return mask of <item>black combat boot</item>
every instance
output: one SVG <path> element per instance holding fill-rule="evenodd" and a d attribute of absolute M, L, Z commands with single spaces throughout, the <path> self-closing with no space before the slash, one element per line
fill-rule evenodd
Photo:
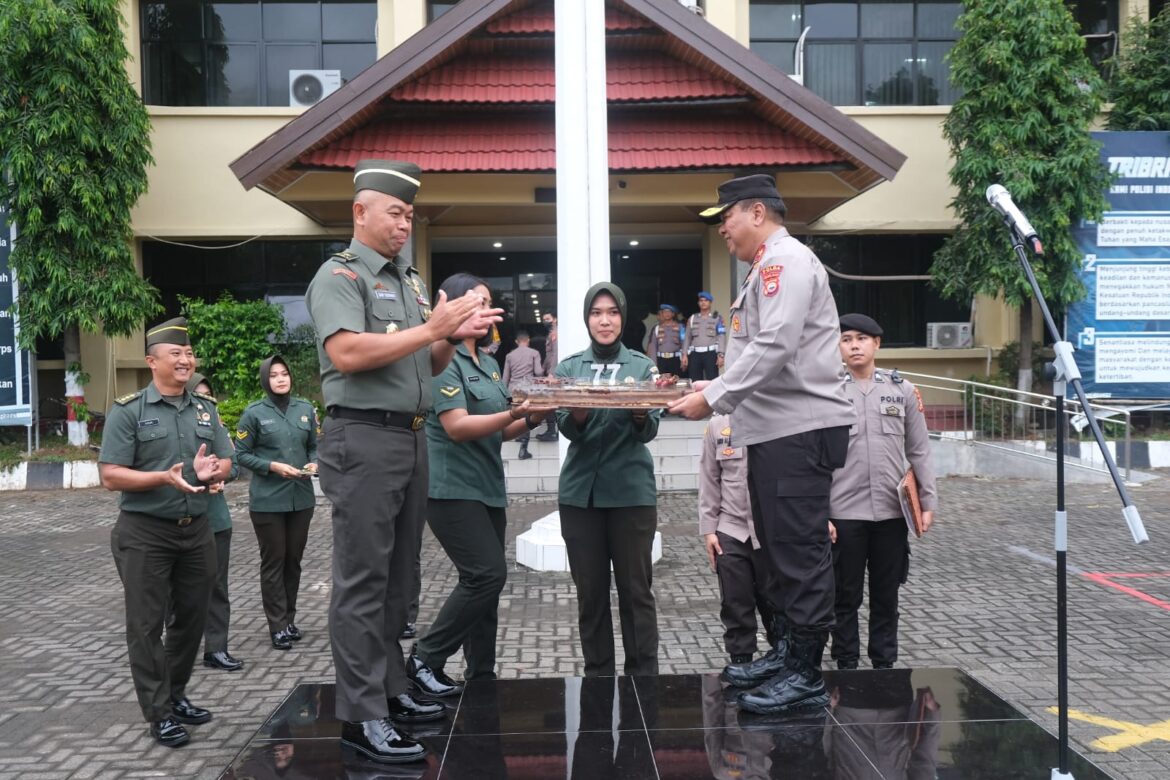
<path fill-rule="evenodd" d="M 752 713 L 776 715 L 781 714 L 799 715 L 818 710 L 828 705 L 830 697 L 825 687 L 821 671 L 821 661 L 828 633 L 820 632 L 812 635 L 791 634 L 788 644 L 789 663 L 786 670 L 757 688 L 740 694 L 737 699 L 741 709 Z"/>
<path fill-rule="evenodd" d="M 780 674 L 786 669 L 788 653 L 788 630 L 785 621 L 779 617 L 773 617 L 771 632 L 776 639 L 772 648 L 760 658 L 745 664 L 732 664 L 724 668 L 720 676 L 723 681 L 734 687 L 741 688 L 753 688 L 762 684 Z"/>

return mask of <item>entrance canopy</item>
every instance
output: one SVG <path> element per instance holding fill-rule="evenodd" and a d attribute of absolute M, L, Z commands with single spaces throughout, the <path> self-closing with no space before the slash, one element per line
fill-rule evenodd
<path fill-rule="evenodd" d="M 352 171 L 357 160 L 369 157 L 408 159 L 420 164 L 427 178 L 416 202 L 416 215 L 438 226 L 547 225 L 555 224 L 555 138 L 554 17 L 552 0 L 464 0 L 344 86 L 232 163 L 231 169 L 246 188 L 260 187 L 326 226 L 348 225 L 351 219 Z M 743 173 L 773 172 L 789 207 L 789 224 L 806 224 L 897 173 L 906 156 L 673 0 L 606 0 L 606 48 L 611 212 L 615 223 L 689 223 L 712 200 L 718 182 Z"/>

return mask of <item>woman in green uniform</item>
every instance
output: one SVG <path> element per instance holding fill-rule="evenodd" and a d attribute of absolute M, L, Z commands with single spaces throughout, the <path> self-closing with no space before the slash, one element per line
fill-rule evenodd
<path fill-rule="evenodd" d="M 204 632 L 203 666 L 234 672 L 244 666 L 243 661 L 235 658 L 228 651 L 228 631 L 230 620 L 229 569 L 232 523 L 229 509 L 224 493 L 224 482 L 208 485 L 208 518 L 215 541 L 217 561 L 217 573 L 210 597 Z M 202 373 L 193 373 L 185 386 L 188 391 L 212 399 L 215 395 L 209 380 Z M 239 471 L 238 463 L 234 458 L 227 482 L 237 478 Z"/>
<path fill-rule="evenodd" d="M 448 658 L 462 646 L 467 667 L 464 679 L 495 679 L 498 598 L 506 580 L 505 539 L 507 499 L 500 445 L 538 426 L 544 417 L 529 413 L 526 404 L 512 409 L 497 361 L 489 354 L 490 335 L 479 341 L 467 339 L 458 345 L 449 366 L 433 380 L 434 403 L 426 422 L 429 461 L 428 524 L 459 572 L 459 579 L 430 628 L 415 646 L 407 663 L 407 674 L 421 694 L 440 697 L 458 694 L 463 688 L 442 671 Z M 492 307 L 491 294 L 485 281 L 462 272 L 445 280 L 439 289 L 452 301 L 472 291 L 482 297 L 484 308 Z"/>
<path fill-rule="evenodd" d="M 309 401 L 291 396 L 291 375 L 283 358 L 276 354 L 260 363 L 259 375 L 266 397 L 249 405 L 239 419 L 236 447 L 240 463 L 252 471 L 249 510 L 259 545 L 261 561 L 261 593 L 273 647 L 280 650 L 288 650 L 303 636 L 295 624 L 297 594 L 301 575 L 301 561 L 315 504 L 314 492 L 310 477 L 317 469 L 317 421 L 315 408 Z"/>
<path fill-rule="evenodd" d="M 610 569 L 617 586 L 626 675 L 658 673 L 658 640 L 655 600 L 651 589 L 652 575 L 651 550 L 657 523 L 657 492 L 652 459 L 646 443 L 656 437 L 661 411 L 635 411 L 615 409 L 569 409 L 556 412 L 561 433 L 571 442 L 560 474 L 559 495 L 560 524 L 577 593 L 579 621 L 586 676 L 614 676 L 615 650 L 610 601 Z M 556 377 L 585 377 L 599 384 L 622 384 L 625 379 L 648 380 L 656 376 L 651 359 L 622 345 L 621 336 L 628 312 L 623 290 L 610 282 L 595 284 L 585 295 L 584 311 L 591 347 L 562 360 L 555 369 Z"/>

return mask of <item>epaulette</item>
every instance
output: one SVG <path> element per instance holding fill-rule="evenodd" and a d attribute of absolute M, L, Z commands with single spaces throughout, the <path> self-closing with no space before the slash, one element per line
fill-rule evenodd
<path fill-rule="evenodd" d="M 192 395 L 199 398 L 216 404 L 218 403 L 217 398 L 211 395 L 195 391 L 192 391 Z"/>
<path fill-rule="evenodd" d="M 900 375 L 897 369 L 894 369 L 889 372 L 890 380 L 896 384 L 900 384 L 904 382 L 904 379 Z"/>
<path fill-rule="evenodd" d="M 136 399 L 142 395 L 142 391 L 140 390 L 115 399 L 115 403 L 119 405 L 125 405 Z"/>
<path fill-rule="evenodd" d="M 346 263 L 352 262 L 360 259 L 357 254 L 349 250 L 343 250 L 332 255 L 330 259 L 338 260 L 339 262 Z"/>

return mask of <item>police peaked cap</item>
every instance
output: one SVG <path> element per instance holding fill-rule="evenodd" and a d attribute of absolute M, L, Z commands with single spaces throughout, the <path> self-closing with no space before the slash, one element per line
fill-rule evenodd
<path fill-rule="evenodd" d="M 709 224 L 717 224 L 721 221 L 723 213 L 738 202 L 746 200 L 763 200 L 772 199 L 780 202 L 779 210 L 782 216 L 786 214 L 786 207 L 776 187 L 774 177 L 767 174 L 756 174 L 728 180 L 718 186 L 718 204 L 700 212 L 700 219 Z"/>
<path fill-rule="evenodd" d="M 851 313 L 840 317 L 840 328 L 841 332 L 852 331 L 857 331 L 872 336 L 879 337 L 883 335 L 883 331 L 876 321 L 867 315 L 856 313 Z"/>
<path fill-rule="evenodd" d="M 359 161 L 355 167 L 354 182 L 355 193 L 369 188 L 397 198 L 411 205 L 420 187 L 421 168 L 417 164 L 402 161 L 369 159 Z"/>

